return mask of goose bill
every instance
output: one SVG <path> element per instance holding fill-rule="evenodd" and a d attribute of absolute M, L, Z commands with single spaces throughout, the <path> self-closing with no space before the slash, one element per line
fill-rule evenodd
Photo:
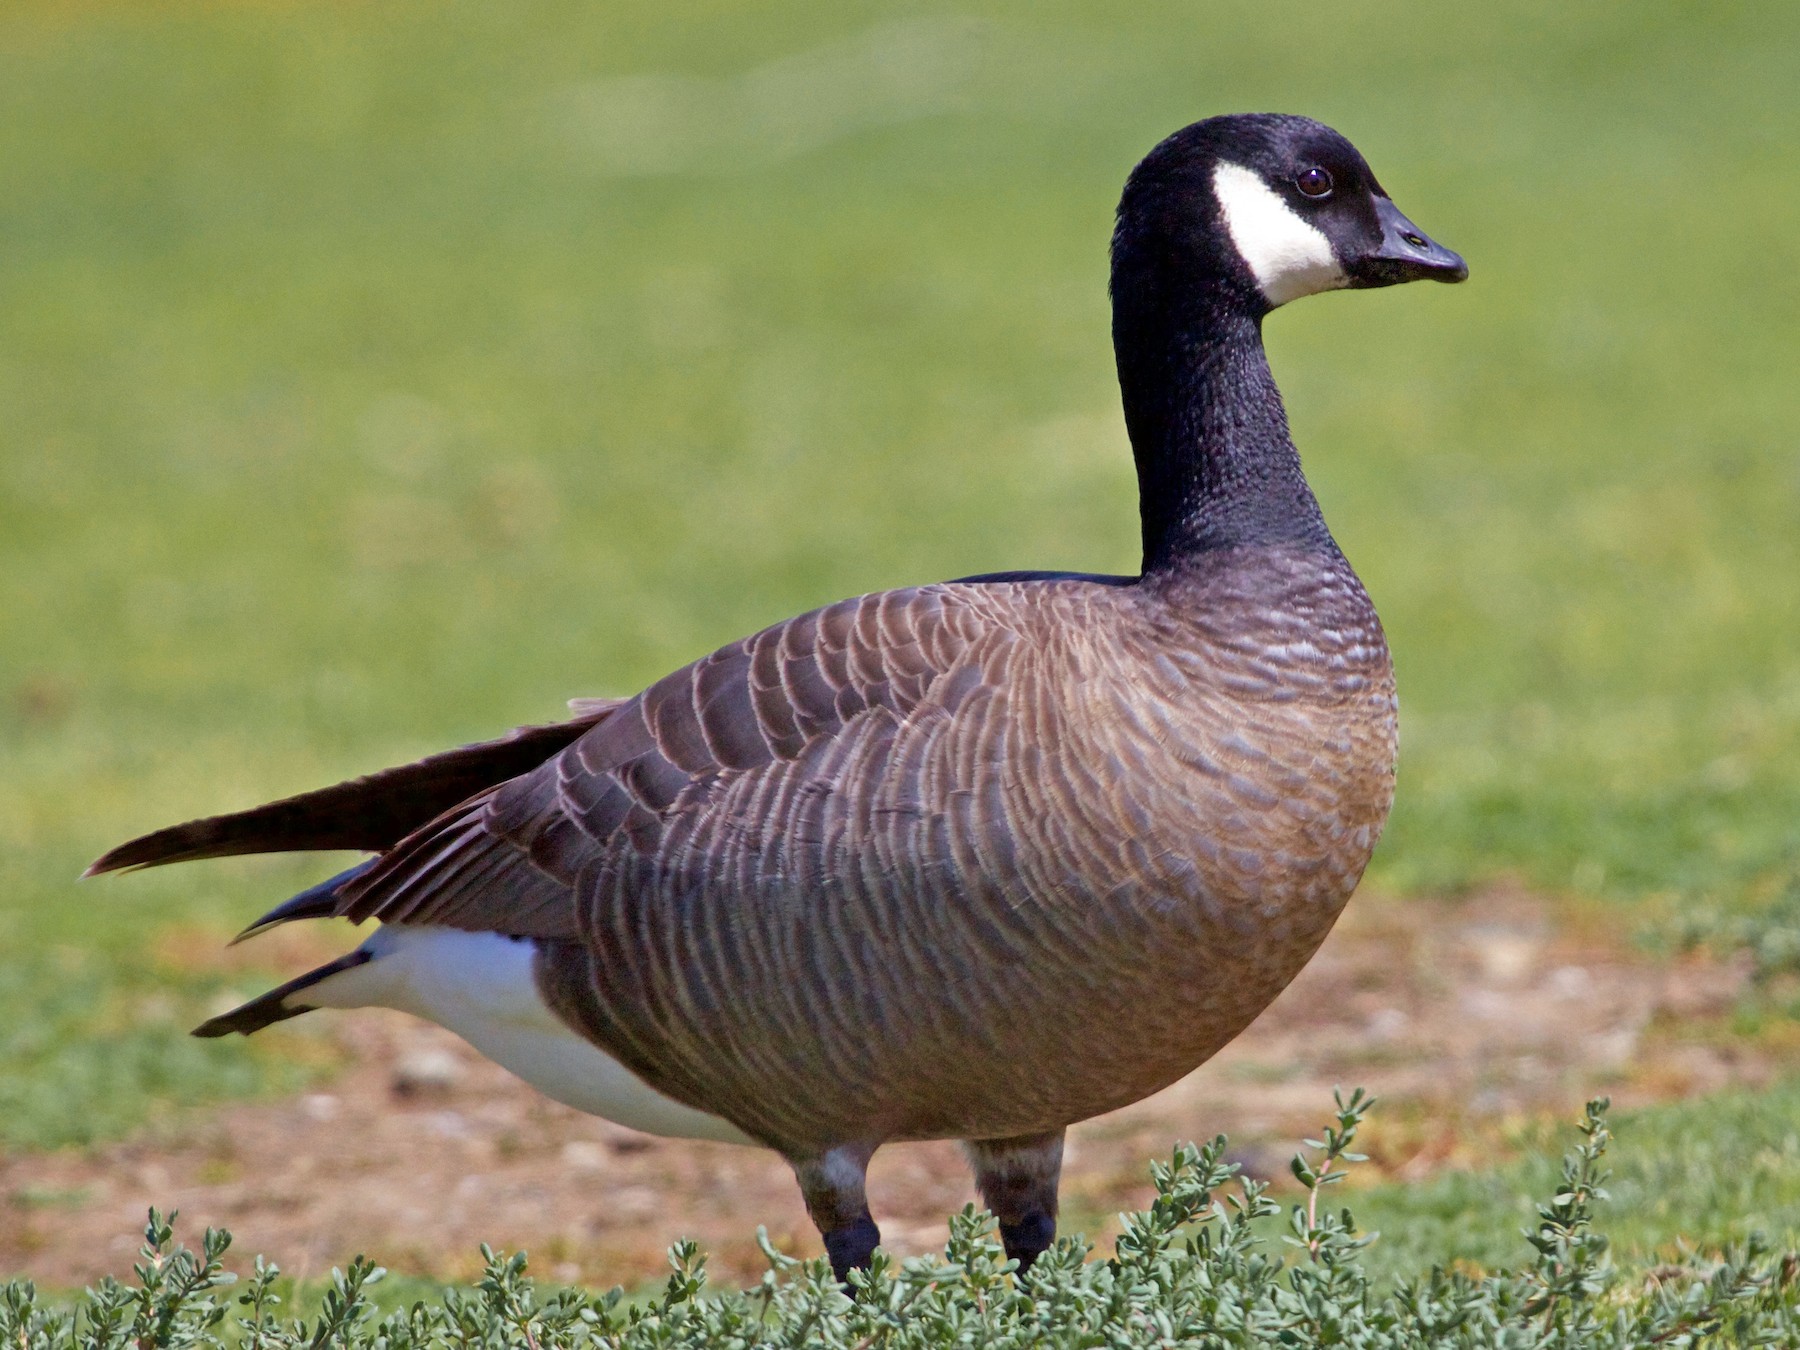
<path fill-rule="evenodd" d="M 1346 268 L 1353 287 L 1364 288 L 1384 286 L 1425 279 L 1459 283 L 1468 277 L 1468 266 L 1461 256 L 1430 239 L 1386 197 L 1376 196 L 1376 217 L 1381 230 L 1380 243 L 1373 251 L 1351 261 Z"/>

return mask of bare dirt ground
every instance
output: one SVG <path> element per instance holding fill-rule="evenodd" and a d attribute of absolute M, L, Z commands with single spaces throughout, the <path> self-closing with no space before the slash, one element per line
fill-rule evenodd
<path fill-rule="evenodd" d="M 810 1256 L 820 1249 L 783 1162 L 759 1150 L 651 1139 L 549 1103 L 439 1030 L 394 1013 L 308 1017 L 346 1049 L 349 1066 L 325 1088 L 280 1102 L 229 1106 L 103 1149 L 0 1158 L 0 1269 L 66 1287 L 128 1266 L 147 1206 L 180 1207 L 190 1241 L 204 1224 L 231 1228 L 239 1258 L 264 1251 L 298 1277 L 314 1276 L 364 1250 L 395 1270 L 461 1276 L 479 1265 L 478 1242 L 528 1249 L 541 1277 L 603 1285 L 657 1279 L 667 1244 L 681 1235 L 702 1240 L 717 1278 L 752 1281 L 763 1267 L 752 1236 L 761 1223 L 783 1249 Z M 1745 981 L 1741 969 L 1702 958 L 1660 962 L 1631 947 L 1617 910 L 1577 910 L 1503 887 L 1453 903 L 1360 895 L 1314 962 L 1246 1034 L 1202 1069 L 1152 1099 L 1073 1129 L 1065 1171 L 1064 1227 L 1105 1239 L 1114 1212 L 1147 1199 L 1146 1161 L 1181 1140 L 1230 1133 L 1238 1159 L 1252 1174 L 1279 1175 L 1298 1139 L 1324 1122 L 1334 1084 L 1363 1084 L 1384 1099 L 1367 1139 L 1374 1175 L 1406 1179 L 1493 1158 L 1529 1122 L 1571 1115 L 1585 1096 L 1604 1089 L 1625 1105 L 1764 1080 L 1792 1051 L 1734 1041 L 1720 1026 Z M 896 1145 L 876 1157 L 870 1195 L 888 1247 L 904 1256 L 942 1244 L 946 1216 L 973 1197 L 955 1145 Z"/>

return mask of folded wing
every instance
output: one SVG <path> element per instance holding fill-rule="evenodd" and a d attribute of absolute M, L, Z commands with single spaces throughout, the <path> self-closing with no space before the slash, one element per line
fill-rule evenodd
<path fill-rule="evenodd" d="M 857 779 L 851 752 L 891 739 L 896 727 L 912 716 L 940 717 L 983 680 L 983 671 L 966 660 L 972 649 L 1002 636 L 990 620 L 941 586 L 868 595 L 797 617 L 714 652 L 610 710 L 552 757 L 511 780 L 486 787 L 398 841 L 373 866 L 338 888 L 335 913 L 356 920 L 442 925 L 526 937 L 592 940 L 596 915 L 582 915 L 579 894 L 601 889 L 602 874 L 688 866 L 716 877 L 720 870 L 757 864 L 732 842 L 767 844 L 777 820 L 785 834 L 827 831 L 847 795 L 870 787 Z"/>

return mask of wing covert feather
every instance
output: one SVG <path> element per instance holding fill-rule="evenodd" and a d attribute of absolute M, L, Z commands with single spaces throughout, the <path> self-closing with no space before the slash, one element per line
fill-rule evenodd
<path fill-rule="evenodd" d="M 848 816 L 869 791 L 889 792 L 882 809 L 903 814 L 921 810 L 923 765 L 914 753 L 908 772 L 893 775 L 886 761 L 907 719 L 945 717 L 991 674 L 966 657 L 984 627 L 931 588 L 859 596 L 797 617 L 724 647 L 654 683 L 546 763 L 453 809 L 404 840 L 344 891 L 340 912 L 355 919 L 444 924 L 528 936 L 600 942 L 607 923 L 590 898 L 641 870 L 699 872 L 744 883 L 807 859 L 795 881 L 817 884 L 829 872 Z M 661 925 L 640 918 L 628 927 L 653 948 Z"/>

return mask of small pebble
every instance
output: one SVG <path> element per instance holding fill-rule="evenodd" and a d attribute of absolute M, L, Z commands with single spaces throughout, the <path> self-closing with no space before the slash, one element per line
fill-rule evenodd
<path fill-rule="evenodd" d="M 1397 1008 L 1387 1007 L 1378 1010 L 1371 1014 L 1366 1025 L 1366 1034 L 1375 1042 L 1387 1042 L 1399 1037 L 1406 1029 L 1410 1021 L 1405 1012 Z"/>
<path fill-rule="evenodd" d="M 1492 931 L 1483 935 L 1476 952 L 1483 974 L 1488 982 L 1504 986 L 1516 986 L 1528 978 L 1537 959 L 1540 943 L 1530 935 L 1500 931 Z"/>
<path fill-rule="evenodd" d="M 586 1140 L 575 1140 L 566 1143 L 561 1151 L 561 1159 L 565 1167 L 576 1172 L 597 1172 L 605 1169 L 608 1159 L 608 1152 L 601 1144 Z"/>
<path fill-rule="evenodd" d="M 461 1139 L 473 1137 L 474 1131 L 466 1118 L 456 1111 L 438 1111 L 425 1116 L 423 1122 L 429 1132 L 439 1137 L 447 1139 Z"/>
<path fill-rule="evenodd" d="M 463 1076 L 463 1070 L 455 1057 L 445 1050 L 428 1048 L 406 1053 L 393 1069 L 391 1083 L 395 1092 L 404 1097 L 438 1096 L 446 1094 L 453 1089 Z"/>
<path fill-rule="evenodd" d="M 1547 980 L 1549 991 L 1554 997 L 1565 999 L 1577 999 L 1589 995 L 1593 986 L 1593 980 L 1586 968 L 1576 965 L 1561 966 L 1551 972 Z"/>
<path fill-rule="evenodd" d="M 611 1193 L 606 1202 L 607 1217 L 622 1221 L 640 1222 L 655 1216 L 663 1207 L 663 1198 L 657 1190 L 647 1187 L 625 1187 Z"/>

